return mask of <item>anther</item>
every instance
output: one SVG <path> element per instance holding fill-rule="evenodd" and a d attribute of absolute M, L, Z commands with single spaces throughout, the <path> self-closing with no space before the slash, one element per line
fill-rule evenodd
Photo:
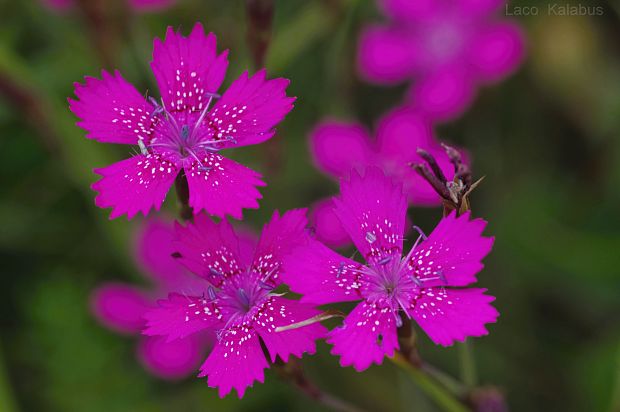
<path fill-rule="evenodd" d="M 262 289 L 269 291 L 270 291 L 274 288 L 268 284 L 267 283 L 260 280 L 258 282 L 258 286 Z"/>
<path fill-rule="evenodd" d="M 223 274 L 215 269 L 210 267 L 209 269 L 209 273 L 214 276 L 218 277 L 222 277 L 223 275 Z"/>
<path fill-rule="evenodd" d="M 208 294 L 210 300 L 212 301 L 216 300 L 217 297 L 214 289 L 213 286 L 209 286 L 207 290 L 207 294 Z"/>
<path fill-rule="evenodd" d="M 419 235 L 422 239 L 422 240 L 426 240 L 427 238 L 427 237 L 420 227 L 419 227 L 415 225 L 414 224 L 413 228 Z"/>
<path fill-rule="evenodd" d="M 401 316 L 399 314 L 395 314 L 395 321 L 397 328 L 399 328 L 403 326 L 403 322 Z"/>
<path fill-rule="evenodd" d="M 189 135 L 189 126 L 187 125 L 183 125 L 181 129 L 181 136 L 184 141 L 185 141 L 188 139 Z"/>
<path fill-rule="evenodd" d="M 444 283 L 447 283 L 446 279 L 443 273 L 444 272 L 440 270 L 436 272 L 436 274 L 440 280 Z"/>
<path fill-rule="evenodd" d="M 381 265 L 385 265 L 391 261 L 392 259 L 392 257 L 390 256 L 386 256 L 378 261 L 378 264 Z"/>
<path fill-rule="evenodd" d="M 143 140 L 142 139 L 138 139 L 138 145 L 140 149 L 140 151 L 142 155 L 147 155 L 148 153 L 147 148 Z"/>
<path fill-rule="evenodd" d="M 373 243 L 377 240 L 376 236 L 372 233 L 370 232 L 366 232 L 365 238 L 368 242 L 372 244 Z"/>
<path fill-rule="evenodd" d="M 163 107 L 159 106 L 157 106 L 153 111 L 151 114 L 151 118 L 152 118 L 162 113 L 163 113 L 164 110 Z"/>
<path fill-rule="evenodd" d="M 248 305 L 249 307 L 249 299 L 244 289 L 240 288 L 238 291 L 238 296 L 242 304 L 247 307 Z"/>
<path fill-rule="evenodd" d="M 336 276 L 338 279 L 340 276 L 343 272 L 345 268 L 345 263 L 340 261 L 338 269 Z"/>

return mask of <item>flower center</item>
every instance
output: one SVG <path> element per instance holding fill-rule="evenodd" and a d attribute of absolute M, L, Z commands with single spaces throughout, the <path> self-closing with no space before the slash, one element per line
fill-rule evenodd
<path fill-rule="evenodd" d="M 155 128 L 153 136 L 149 141 L 139 140 L 138 144 L 143 155 L 151 151 L 159 153 L 172 153 L 178 155 L 183 159 L 192 159 L 201 164 L 201 153 L 206 152 L 217 152 L 228 142 L 234 141 L 233 137 L 218 138 L 211 128 L 204 126 L 207 114 L 213 100 L 221 96 L 212 93 L 207 103 L 200 112 L 186 111 L 170 113 L 163 104 L 159 104 L 155 99 L 151 98 L 151 103 L 155 106 L 155 110 L 151 114 Z"/>
<path fill-rule="evenodd" d="M 462 47 L 464 34 L 462 28 L 456 21 L 446 20 L 430 25 L 425 31 L 424 36 L 427 51 L 432 57 L 436 64 L 443 64 L 449 61 L 459 53 Z"/>

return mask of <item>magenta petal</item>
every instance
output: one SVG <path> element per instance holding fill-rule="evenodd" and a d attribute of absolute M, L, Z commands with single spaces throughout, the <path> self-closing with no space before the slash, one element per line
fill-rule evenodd
<path fill-rule="evenodd" d="M 517 24 L 509 22 L 505 22 L 492 25 L 480 31 L 472 41 L 470 48 L 469 55 L 470 63 L 473 67 L 478 77 L 485 82 L 491 82 L 500 80 L 515 71 L 523 60 L 525 55 L 525 36 L 522 30 Z"/>
<path fill-rule="evenodd" d="M 156 218 L 150 218 L 144 222 L 137 235 L 135 243 L 136 254 L 138 262 L 143 269 L 144 273 L 150 276 L 163 287 L 168 290 L 182 290 L 189 276 L 172 256 L 175 250 L 172 245 L 174 233 L 172 225 Z"/>
<path fill-rule="evenodd" d="M 169 342 L 162 336 L 144 337 L 140 342 L 138 348 L 138 357 L 145 367 L 152 373 L 160 378 L 173 380 L 185 378 L 197 370 L 200 363 L 204 357 L 205 345 L 202 338 L 198 335 L 194 335 L 184 338 Z"/>
<path fill-rule="evenodd" d="M 203 27 L 200 23 L 196 23 L 190 35 L 186 37 L 174 31 L 173 27 L 168 27 L 165 40 L 155 39 L 151 67 L 155 76 L 163 101 L 168 110 L 175 112 L 188 110 L 201 111 L 206 105 L 210 98 L 207 94 L 217 92 L 224 78 L 228 66 L 227 51 L 217 55 L 216 36 L 212 33 L 205 35 Z"/>
<path fill-rule="evenodd" d="M 316 239 L 333 248 L 338 248 L 346 246 L 350 244 L 351 240 L 348 234 L 343 227 L 334 211 L 335 206 L 332 199 L 330 198 L 321 200 L 315 203 L 310 214 L 310 220 Z"/>
<path fill-rule="evenodd" d="M 174 4 L 177 0 L 129 0 L 130 5 L 134 10 L 142 12 L 149 11 L 159 11 L 168 8 Z"/>
<path fill-rule="evenodd" d="M 159 307 L 151 310 L 146 313 L 144 317 L 147 322 L 146 327 L 142 333 L 148 336 L 155 336 L 157 335 L 166 336 L 168 342 L 172 341 L 176 339 L 184 338 L 197 332 L 217 326 L 222 327 L 222 315 L 220 309 L 215 303 L 208 301 L 207 297 L 195 297 L 171 293 L 167 299 L 158 300 Z"/>
<path fill-rule="evenodd" d="M 416 66 L 416 58 L 419 53 L 409 35 L 404 30 L 374 26 L 366 29 L 361 35 L 358 47 L 358 68 L 362 76 L 372 82 L 383 84 L 396 84 L 406 80 L 410 77 Z"/>
<path fill-rule="evenodd" d="M 240 164 L 226 158 L 216 153 L 206 153 L 202 155 L 200 164 L 195 160 L 185 166 L 185 173 L 187 177 L 190 193 L 189 203 L 196 214 L 205 209 L 209 214 L 221 217 L 228 215 L 241 220 L 243 208 L 258 208 L 258 199 L 263 198 L 257 188 L 266 184 L 260 179 L 260 174 Z"/>
<path fill-rule="evenodd" d="M 402 186 L 394 183 L 379 169 L 375 167 L 367 168 L 363 177 L 356 172 L 351 173 L 350 181 L 341 181 L 341 196 L 333 199 L 336 206 L 335 212 L 357 248 L 367 261 L 384 258 L 386 254 L 398 254 L 402 253 L 405 218 L 407 207 L 407 201 L 402 192 Z"/>
<path fill-rule="evenodd" d="M 174 247 L 180 254 L 178 261 L 195 274 L 205 279 L 212 284 L 219 287 L 225 279 L 239 274 L 245 267 L 241 265 L 240 258 L 239 240 L 228 221 L 224 220 L 218 223 L 213 222 L 210 218 L 203 214 L 199 214 L 194 216 L 194 221 L 186 226 L 176 225 L 176 233 Z"/>
<path fill-rule="evenodd" d="M 111 220 L 126 213 L 128 219 L 132 218 L 140 211 L 146 216 L 153 206 L 157 211 L 161 206 L 178 173 L 179 169 L 174 159 L 167 159 L 158 154 L 148 154 L 146 155 L 138 155 L 94 171 L 103 177 L 91 186 L 98 194 L 95 199 L 95 203 L 98 207 L 105 208 L 112 207 L 113 209 L 110 215 Z"/>
<path fill-rule="evenodd" d="M 239 246 L 239 259 L 241 267 L 248 267 L 251 265 L 255 250 L 258 242 L 258 238 L 256 234 L 253 229 L 243 224 L 237 224 L 235 232 L 238 238 Z"/>
<path fill-rule="evenodd" d="M 391 308 L 384 308 L 362 301 L 345 319 L 342 326 L 338 327 L 330 332 L 327 342 L 333 345 L 332 354 L 341 356 L 340 363 L 343 367 L 352 366 L 359 372 L 366 370 L 372 363 L 381 364 L 385 356 L 393 356 L 394 350 L 399 347 L 397 338 L 395 318 Z"/>
<path fill-rule="evenodd" d="M 152 132 L 153 127 L 151 114 L 154 108 L 139 92 L 116 71 L 112 75 L 103 70 L 101 79 L 90 77 L 85 77 L 85 84 L 75 83 L 74 90 L 77 100 L 69 98 L 70 109 L 80 120 L 77 125 L 88 132 L 86 137 L 102 142 L 128 144 L 136 145 L 139 139 L 147 139 Z"/>
<path fill-rule="evenodd" d="M 301 301 L 316 304 L 323 304 L 357 300 L 361 299 L 360 289 L 362 285 L 359 273 L 354 271 L 360 268 L 360 264 L 335 252 L 316 240 L 310 240 L 307 244 L 297 248 L 284 260 L 283 281 L 290 286 L 291 290 L 302 295 Z"/>
<path fill-rule="evenodd" d="M 233 388 L 237 390 L 239 398 L 242 398 L 247 388 L 252 386 L 254 381 L 264 382 L 264 369 L 269 366 L 262 349 L 256 332 L 247 325 L 243 324 L 224 331 L 222 337 L 200 369 L 200 377 L 208 376 L 208 386 L 218 388 L 219 396 L 223 399 Z"/>
<path fill-rule="evenodd" d="M 276 331 L 277 327 L 286 326 L 310 319 L 320 313 L 317 309 L 299 302 L 275 296 L 268 299 L 259 310 L 255 318 L 254 326 L 264 343 L 271 357 L 271 361 L 275 362 L 277 357 L 288 363 L 290 355 L 301 358 L 304 353 L 312 354 L 316 352 L 315 340 L 323 338 L 328 330 L 319 323 L 283 331 Z"/>
<path fill-rule="evenodd" d="M 321 123 L 310 133 L 310 149 L 317 167 L 324 172 L 337 177 L 348 175 L 351 170 L 359 165 L 365 165 L 369 163 L 372 156 L 371 148 L 369 147 L 370 137 L 366 129 L 361 125 L 354 123 L 350 123 L 328 120 Z"/>
<path fill-rule="evenodd" d="M 261 279 L 267 279 L 270 285 L 275 286 L 281 283 L 279 276 L 280 269 L 283 259 L 295 248 L 300 245 L 305 244 L 308 238 L 306 227 L 307 223 L 306 214 L 306 209 L 293 209 L 280 216 L 279 212 L 275 211 L 271 219 L 264 227 L 259 240 L 253 260 L 252 267 L 254 272 L 261 275 Z"/>
<path fill-rule="evenodd" d="M 142 315 L 153 306 L 142 291 L 137 288 L 122 284 L 107 284 L 96 289 L 91 297 L 91 306 L 94 313 L 99 320 L 110 329 L 123 333 L 138 333 L 144 326 L 145 322 Z"/>
<path fill-rule="evenodd" d="M 286 89 L 291 81 L 281 78 L 266 80 L 266 70 L 261 70 L 249 78 L 247 71 L 232 83 L 207 116 L 208 128 L 213 130 L 213 140 L 230 140 L 222 147 L 235 147 L 255 144 L 263 142 L 271 138 L 275 132 L 274 127 L 292 110 L 295 99 L 286 95 Z"/>
<path fill-rule="evenodd" d="M 462 114 L 469 106 L 472 102 L 475 95 L 475 85 L 468 71 L 461 67 L 449 68 L 435 72 L 419 80 L 412 88 L 410 92 L 410 99 L 415 106 L 428 116 L 431 120 L 440 121 L 445 121 L 453 119 Z"/>
<path fill-rule="evenodd" d="M 496 309 L 489 304 L 496 298 L 483 294 L 487 289 L 447 289 L 442 287 L 422 289 L 420 295 L 415 301 L 415 306 L 409 310 L 410 314 L 431 339 L 435 343 L 444 346 L 450 346 L 456 341 L 463 341 L 468 337 L 477 337 L 489 334 L 484 325 L 488 323 L 495 323 L 499 314 Z"/>
<path fill-rule="evenodd" d="M 433 286 L 464 286 L 476 282 L 476 274 L 483 268 L 482 259 L 490 252 L 495 238 L 484 237 L 481 235 L 486 225 L 485 221 L 481 219 L 470 220 L 469 211 L 456 219 L 454 211 L 448 216 L 443 218 L 427 239 L 418 246 L 411 258 L 409 264 L 414 274 L 426 287 Z"/>
<path fill-rule="evenodd" d="M 420 113 L 410 108 L 404 107 L 398 107 L 382 117 L 377 128 L 377 141 L 380 153 L 387 157 L 407 162 L 418 158 L 417 151 L 418 148 L 426 149 L 434 143 L 432 125 L 429 120 Z"/>

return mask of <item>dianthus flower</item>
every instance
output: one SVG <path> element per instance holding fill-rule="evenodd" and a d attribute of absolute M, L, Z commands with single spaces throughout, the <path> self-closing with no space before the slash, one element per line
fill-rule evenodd
<path fill-rule="evenodd" d="M 137 145 L 140 151 L 131 158 L 94 171 L 103 177 L 91 187 L 99 193 L 95 200 L 98 207 L 112 207 L 111 219 L 127 213 L 128 219 L 140 212 L 146 215 L 152 207 L 160 208 L 169 189 L 177 176 L 186 177 L 189 190 L 189 203 L 195 214 L 204 209 L 211 215 L 241 217 L 243 208 L 257 208 L 261 196 L 256 186 L 265 186 L 258 173 L 221 155 L 220 150 L 259 143 L 269 139 L 275 134 L 274 128 L 292 108 L 294 98 L 286 97 L 285 90 L 290 81 L 280 78 L 267 81 L 264 69 L 250 77 L 245 72 L 220 96 L 216 94 L 223 80 L 228 66 L 227 51 L 217 55 L 216 38 L 212 33 L 205 35 L 202 25 L 198 23 L 187 38 L 168 28 L 165 40 L 155 39 L 151 65 L 162 97 L 160 101 L 142 95 L 116 71 L 113 75 L 103 71 L 101 79 L 87 77 L 84 84 L 75 84 L 75 93 L 79 100 L 69 99 L 71 110 L 81 119 L 77 124 L 88 132 L 87 137 L 101 142 Z"/>
<path fill-rule="evenodd" d="M 196 277 L 185 270 L 171 255 L 174 251 L 172 244 L 173 238 L 172 226 L 161 220 L 149 219 L 139 230 L 135 243 L 135 253 L 137 264 L 153 286 L 149 291 L 132 285 L 120 283 L 108 283 L 96 289 L 91 297 L 91 307 L 99 321 L 112 330 L 124 334 L 139 335 L 145 324 L 143 317 L 147 311 L 156 307 L 156 299 L 166 297 L 170 291 L 181 291 L 191 293 L 201 289 L 202 285 Z M 213 338 L 203 333 L 170 342 L 159 336 L 142 336 L 137 349 L 138 358 L 150 372 L 157 376 L 168 379 L 184 378 L 197 369 Z M 248 234 L 244 236 L 241 249 L 244 256 L 249 259 L 254 247 L 255 239 Z"/>
<path fill-rule="evenodd" d="M 506 0 L 378 0 L 379 5 L 391 21 L 386 25 L 373 25 L 364 30 L 360 39 L 358 53 L 358 67 L 363 77 L 372 82 L 380 84 L 395 84 L 410 80 L 414 82 L 409 93 L 409 99 L 415 107 L 437 121 L 449 120 L 462 114 L 473 100 L 479 85 L 497 82 L 517 69 L 524 57 L 524 36 L 520 27 L 513 22 L 498 17 Z"/>
<path fill-rule="evenodd" d="M 315 353 L 315 339 L 322 338 L 327 330 L 317 323 L 299 327 L 298 323 L 315 317 L 320 312 L 307 304 L 284 298 L 273 290 L 281 284 L 281 261 L 292 249 L 306 240 L 306 219 L 304 210 L 292 210 L 281 216 L 276 212 L 263 231 L 251 261 L 245 260 L 240 255 L 237 235 L 225 220 L 215 223 L 203 215 L 196 216 L 195 223 L 177 227 L 177 245 L 178 258 L 186 267 L 203 279 L 203 290 L 197 294 L 171 294 L 168 299 L 159 301 L 160 307 L 147 313 L 147 327 L 143 333 L 150 335 L 164 335 L 171 341 L 207 330 L 215 331 L 219 340 L 200 369 L 200 377 L 208 376 L 208 386 L 218 388 L 221 398 L 235 388 L 240 398 L 255 380 L 264 381 L 264 370 L 268 365 L 262 345 L 266 348 L 273 363 L 277 356 L 286 363 L 291 355 L 301 357 L 304 352 Z"/>
<path fill-rule="evenodd" d="M 349 301 L 361 301 L 345 319 L 343 325 L 329 332 L 327 341 L 333 345 L 332 353 L 341 356 L 341 366 L 353 365 L 356 370 L 362 371 L 374 363 L 381 363 L 384 356 L 391 356 L 399 346 L 396 329 L 403 325 L 403 316 L 414 320 L 436 344 L 447 346 L 471 336 L 480 336 L 488 334 L 484 324 L 496 321 L 498 313 L 489 303 L 495 299 L 483 293 L 487 290 L 465 287 L 477 281 L 475 276 L 483 267 L 481 260 L 491 249 L 494 239 L 480 236 L 486 224 L 481 219 L 470 220 L 469 212 L 457 218 L 454 213 L 443 218 L 427 239 L 421 235 L 408 253 L 404 253 L 403 240 L 407 202 L 400 185 L 393 184 L 379 169 L 370 166 L 363 177 L 355 171 L 348 181 L 342 181 L 340 197 L 335 198 L 335 213 L 365 260 L 365 264 L 341 256 L 314 239 L 294 250 L 284 262 L 284 280 L 294 292 L 302 294 L 302 302 L 321 304 Z"/>

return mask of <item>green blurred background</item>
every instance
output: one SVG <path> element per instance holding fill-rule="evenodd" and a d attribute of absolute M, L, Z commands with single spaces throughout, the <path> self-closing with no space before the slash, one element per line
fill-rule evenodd
<path fill-rule="evenodd" d="M 255 385 L 241 401 L 232 396 L 221 401 L 205 381 L 193 378 L 171 384 L 150 376 L 135 359 L 135 339 L 119 336 L 101 327 L 88 312 L 88 297 L 93 288 L 106 280 L 144 282 L 131 258 L 130 239 L 137 221 L 107 220 L 108 211 L 95 208 L 90 184 L 96 179 L 91 170 L 123 158 L 128 149 L 86 140 L 67 107 L 66 97 L 71 95 L 73 83 L 111 63 L 141 90 L 155 88 L 148 66 L 153 37 L 163 35 L 168 24 L 188 31 L 197 19 L 218 35 L 219 47 L 232 49 L 227 84 L 252 63 L 246 36 L 245 2 L 240 0 L 182 0 L 166 12 L 111 18 L 107 33 L 108 63 L 92 44 L 92 26 L 77 13 L 59 14 L 42 7 L 38 1 L 2 0 L 0 10 L 0 411 L 322 411 L 268 370 L 265 385 Z M 521 19 L 529 38 L 528 60 L 517 74 L 499 85 L 484 89 L 472 108 L 460 120 L 438 127 L 438 135 L 471 151 L 475 175 L 487 177 L 473 198 L 474 212 L 490 221 L 488 232 L 497 236 L 495 247 L 478 279 L 496 296 L 501 320 L 490 328 L 490 335 L 472 342 L 480 384 L 496 384 L 504 390 L 513 411 L 620 411 L 620 6 L 613 2 L 581 2 L 604 7 L 603 16 L 536 16 Z M 400 102 L 405 87 L 382 88 L 366 85 L 355 76 L 354 61 L 359 27 L 381 18 L 372 0 L 276 0 L 273 32 L 266 63 L 270 75 L 291 78 L 290 94 L 298 96 L 296 107 L 279 129 L 276 146 L 247 148 L 232 154 L 268 177 L 261 209 L 245 213 L 252 226 L 259 228 L 274 208 L 302 207 L 337 191 L 336 185 L 313 168 L 307 149 L 307 132 L 326 114 L 352 120 L 358 119 L 371 127 L 381 114 Z M 323 343 L 317 356 L 303 359 L 308 373 L 322 387 L 371 411 L 434 411 L 439 409 L 405 376 L 388 362 L 362 373 L 340 368 Z M 434 347 L 424 336 L 421 340 L 421 355 L 458 377 L 458 349 Z M 438 209 L 413 209 L 410 213 L 416 223 L 429 232 L 441 214 Z M 269 165 L 275 149 L 280 151 L 280 164 Z M 511 5 L 547 5 L 539 2 L 514 1 Z M 176 206 L 172 194 L 165 206 L 174 213 Z"/>

